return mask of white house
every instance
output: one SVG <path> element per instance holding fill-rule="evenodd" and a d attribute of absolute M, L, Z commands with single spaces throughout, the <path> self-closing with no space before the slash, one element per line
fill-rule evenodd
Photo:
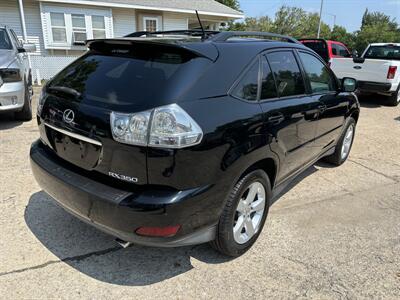
<path fill-rule="evenodd" d="M 198 28 L 199 26 L 195 12 L 197 9 L 204 26 L 212 30 L 219 29 L 221 23 L 236 19 L 243 18 L 243 14 L 213 0 L 76 0 L 0 0 L 0 24 L 10 26 L 22 40 L 36 44 L 37 51 L 30 56 L 34 80 L 40 79 L 48 79 L 54 75 L 61 69 L 86 51 L 83 41 L 87 39 L 119 37 L 136 31 L 177 30 Z"/>

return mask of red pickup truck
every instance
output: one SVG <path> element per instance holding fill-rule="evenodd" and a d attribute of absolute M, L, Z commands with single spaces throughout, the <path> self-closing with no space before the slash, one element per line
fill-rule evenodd
<path fill-rule="evenodd" d="M 343 43 L 335 41 L 320 39 L 312 38 L 310 39 L 298 39 L 301 43 L 315 51 L 318 54 L 329 64 L 330 64 L 332 58 L 343 57 L 351 57 L 352 55 L 348 49 Z"/>

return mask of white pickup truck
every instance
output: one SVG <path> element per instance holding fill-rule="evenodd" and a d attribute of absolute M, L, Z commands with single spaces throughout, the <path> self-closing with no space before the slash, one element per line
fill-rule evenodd
<path fill-rule="evenodd" d="M 331 64 L 331 68 L 339 79 L 346 77 L 351 77 L 357 79 L 358 83 L 358 91 L 361 93 L 376 93 L 388 96 L 388 105 L 397 106 L 400 102 L 400 43 L 375 43 L 369 45 L 360 57 L 348 58 L 333 58 Z"/>

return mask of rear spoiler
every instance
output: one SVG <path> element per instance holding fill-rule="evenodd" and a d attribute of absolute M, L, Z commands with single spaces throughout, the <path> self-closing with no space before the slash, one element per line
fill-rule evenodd
<path fill-rule="evenodd" d="M 212 43 L 208 43 L 192 42 L 185 40 L 182 41 L 178 40 L 173 40 L 164 38 L 160 38 L 148 39 L 137 37 L 139 38 L 119 38 L 105 39 L 87 40 L 86 45 L 89 49 L 94 50 L 99 50 L 99 51 L 115 46 L 115 47 L 122 46 L 147 45 L 150 47 L 153 46 L 169 47 L 171 48 L 180 49 L 183 51 L 187 51 L 197 56 L 206 58 L 215 61 L 218 57 L 219 53 L 216 47 Z"/>

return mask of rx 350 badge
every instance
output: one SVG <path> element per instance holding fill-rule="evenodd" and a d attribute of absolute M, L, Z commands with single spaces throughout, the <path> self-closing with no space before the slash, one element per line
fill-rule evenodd
<path fill-rule="evenodd" d="M 138 181 L 138 179 L 137 178 L 124 175 L 119 174 L 112 172 L 107 173 L 112 177 L 117 179 L 133 183 L 137 183 Z"/>

